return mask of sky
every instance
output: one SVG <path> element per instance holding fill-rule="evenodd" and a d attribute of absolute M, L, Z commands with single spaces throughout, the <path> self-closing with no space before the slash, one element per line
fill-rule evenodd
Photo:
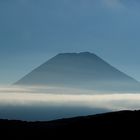
<path fill-rule="evenodd" d="M 140 67 L 140 54 L 139 56 L 140 49 L 139 44 L 140 46 L 140 4 L 139 0 L 11 0 L 0 0 L 0 85 L 6 85 L 14 83 L 26 74 L 50 58 L 59 53 L 70 52 L 78 52 L 89 51 L 96 54 L 117 68 L 140 81 L 140 75 L 139 71 Z"/>

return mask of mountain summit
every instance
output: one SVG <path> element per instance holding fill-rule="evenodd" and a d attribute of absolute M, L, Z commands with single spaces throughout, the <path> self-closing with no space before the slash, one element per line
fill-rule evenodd
<path fill-rule="evenodd" d="M 88 52 L 83 52 L 79 53 L 62 53 L 57 55 L 40 66 L 28 74 L 16 83 L 18 85 L 41 85 L 46 86 L 46 85 L 50 86 L 65 87 L 80 88 L 97 90 L 106 91 L 138 91 L 140 88 L 140 84 L 134 79 L 120 71 L 115 68 L 96 55 L 92 53 Z"/>

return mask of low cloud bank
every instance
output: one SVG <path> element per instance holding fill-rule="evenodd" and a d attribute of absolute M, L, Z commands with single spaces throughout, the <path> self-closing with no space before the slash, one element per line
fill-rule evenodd
<path fill-rule="evenodd" d="M 29 120 L 51 120 L 60 118 L 77 116 L 84 115 L 95 114 L 104 112 L 108 111 L 125 110 L 133 109 L 131 110 L 140 109 L 140 94 L 133 94 L 129 93 L 121 94 L 114 93 L 112 94 L 108 93 L 100 94 L 99 92 L 93 91 L 86 91 L 75 89 L 62 89 L 50 87 L 16 87 L 1 87 L 0 90 L 0 118 L 16 119 Z"/>

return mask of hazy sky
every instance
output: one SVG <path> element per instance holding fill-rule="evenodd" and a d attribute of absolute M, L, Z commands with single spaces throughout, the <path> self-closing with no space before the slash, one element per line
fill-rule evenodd
<path fill-rule="evenodd" d="M 121 70 L 136 78 L 138 80 L 140 80 L 140 72 L 139 74 L 140 66 L 140 46 L 140 4 L 139 0 L 0 0 L 0 84 L 9 84 L 14 82 L 30 71 L 40 64 L 56 54 L 62 52 L 70 52 L 89 51 L 95 53 L 103 58 Z"/>

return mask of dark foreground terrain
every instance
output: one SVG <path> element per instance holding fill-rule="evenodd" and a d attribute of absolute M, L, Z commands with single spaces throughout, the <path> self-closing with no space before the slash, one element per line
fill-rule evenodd
<path fill-rule="evenodd" d="M 63 138 L 67 139 L 69 138 L 73 139 L 77 137 L 82 138 L 80 137 L 87 139 L 93 139 L 102 137 L 106 138 L 110 138 L 114 139 L 118 137 L 118 139 L 122 137 L 122 135 L 127 137 L 127 136 L 131 135 L 132 137 L 137 136 L 139 137 L 140 131 L 140 111 L 118 111 L 120 112 L 115 112 L 96 115 L 83 117 L 79 117 L 67 119 L 63 119 L 54 121 L 46 122 L 26 122 L 22 121 L 4 120 L 0 120 L 0 135 L 5 137 L 4 139 L 8 138 L 11 139 L 26 139 L 30 138 L 45 139 L 50 139 L 54 138 L 56 139 Z"/>

